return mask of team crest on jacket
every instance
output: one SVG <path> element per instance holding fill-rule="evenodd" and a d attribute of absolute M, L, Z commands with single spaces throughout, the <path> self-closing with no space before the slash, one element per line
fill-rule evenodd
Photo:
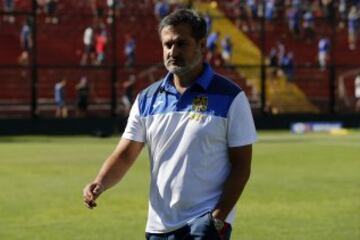
<path fill-rule="evenodd" d="M 197 96 L 199 97 L 195 97 L 192 104 L 192 110 L 198 112 L 205 112 L 207 110 L 208 106 L 208 97 L 204 96 Z"/>
<path fill-rule="evenodd" d="M 201 113 L 204 112 L 208 109 L 208 97 L 204 96 L 198 96 L 194 98 L 192 105 L 192 111 L 193 111 L 190 115 L 190 119 L 193 120 L 200 122 L 204 120 L 205 116 Z"/>

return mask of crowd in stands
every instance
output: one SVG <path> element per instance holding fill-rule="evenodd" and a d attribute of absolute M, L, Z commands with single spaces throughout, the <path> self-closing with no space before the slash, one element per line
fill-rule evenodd
<path fill-rule="evenodd" d="M 94 29 L 94 27 L 90 26 L 85 29 L 83 36 L 84 51 L 81 60 L 81 65 L 92 64 L 96 65 L 100 65 L 104 62 L 106 53 L 107 37 L 108 34 L 106 28 L 102 23 L 98 28 Z"/>
<path fill-rule="evenodd" d="M 332 27 L 336 23 L 339 30 L 346 30 L 348 34 L 348 46 L 351 51 L 357 49 L 359 32 L 360 10 L 360 0 L 263 0 L 229 0 L 217 2 L 226 10 L 228 16 L 233 19 L 236 26 L 244 32 L 250 34 L 259 31 L 261 18 L 266 20 L 266 27 L 276 28 L 275 22 L 282 19 L 287 25 L 289 33 L 295 38 L 318 47 L 318 65 L 321 70 L 325 70 L 328 65 L 331 46 L 331 41 L 328 36 L 319 34 L 317 30 L 319 20 Z M 127 1 L 123 0 L 89 0 L 87 3 L 94 20 L 92 24 L 84 27 L 82 36 L 83 48 L 81 57 L 79 61 L 81 65 L 101 65 L 105 63 L 107 58 L 107 46 L 110 26 L 115 18 L 121 15 L 121 10 L 126 7 Z M 212 26 L 214 20 L 208 11 L 203 14 L 207 24 L 208 33 L 206 59 L 215 66 L 232 66 L 233 42 L 229 34 L 213 31 Z M 295 56 L 291 49 L 286 49 L 283 41 L 279 38 L 276 44 L 268 53 L 269 64 L 272 78 L 284 73 L 291 82 L 294 77 Z M 159 21 L 173 10 L 178 8 L 191 7 L 193 1 L 155 0 L 142 0 L 138 3 L 153 7 L 154 17 Z M 44 24 L 61 24 L 61 17 L 57 12 L 63 3 L 58 0 L 37 0 L 38 8 L 37 14 L 44 14 Z M 32 46 L 32 21 L 30 17 L 23 23 L 20 33 L 20 40 L 22 51 L 18 62 L 25 65 L 29 64 Z M 130 32 L 124 36 L 124 43 L 122 52 L 124 57 L 124 67 L 132 69 L 136 64 L 137 36 Z M 3 0 L 3 9 L 5 13 L 2 20 L 11 24 L 17 21 L 16 16 L 10 14 L 16 10 L 17 0 Z M 134 83 L 135 74 L 130 82 Z"/>
<path fill-rule="evenodd" d="M 37 6 L 37 14 L 41 15 L 42 14 L 46 15 L 45 16 L 45 22 L 48 23 L 57 24 L 59 20 L 57 15 L 56 14 L 58 6 L 58 1 L 60 0 L 36 0 Z M 3 0 L 3 11 L 9 14 L 5 14 L 3 17 L 3 22 L 15 23 L 16 17 L 12 14 L 17 10 L 15 5 L 19 4 L 20 0 Z"/>
<path fill-rule="evenodd" d="M 271 79 L 273 79 L 284 74 L 285 74 L 288 80 L 288 81 L 292 81 L 294 76 L 294 57 L 292 51 L 286 52 L 285 45 L 280 41 L 278 41 L 275 46 L 271 49 L 268 57 L 270 69 L 271 74 L 270 75 Z"/>
<path fill-rule="evenodd" d="M 272 47 L 268 56 L 268 63 L 271 69 L 271 78 L 278 77 L 280 75 L 285 74 L 288 80 L 292 82 L 294 75 L 294 69 L 295 65 L 293 52 L 291 51 L 286 52 L 285 46 L 280 40 L 276 42 L 276 46 Z M 318 42 L 318 54 L 317 58 L 319 67 L 321 71 L 327 70 L 326 69 L 330 60 L 330 39 L 324 36 L 321 36 Z"/>
<path fill-rule="evenodd" d="M 264 18 L 270 23 L 276 19 L 284 19 L 287 23 L 289 32 L 296 38 L 300 38 L 304 40 L 308 43 L 314 44 L 318 43 L 319 47 L 319 55 L 318 59 L 319 65 L 322 70 L 326 65 L 326 57 L 324 57 L 330 46 L 330 40 L 325 36 L 316 38 L 317 19 L 321 19 L 331 24 L 337 23 L 340 29 L 347 28 L 348 36 L 348 45 L 350 50 L 356 50 L 358 43 L 360 12 L 360 0 L 306 0 L 302 1 L 296 0 L 230 0 L 226 1 L 219 1 L 230 13 L 230 17 L 233 17 L 237 26 L 244 32 L 253 32 L 259 29 L 259 19 Z M 94 21 L 94 24 L 84 29 L 84 51 L 81 58 L 81 64 L 85 64 L 89 63 L 99 65 L 103 63 L 106 57 L 107 30 L 104 24 L 111 24 L 114 16 L 119 16 L 121 10 L 126 4 L 124 0 L 90 0 L 88 3 L 95 19 L 100 19 L 100 21 Z M 228 35 L 218 44 L 218 40 L 212 31 L 212 17 L 209 13 L 205 13 L 204 18 L 206 19 L 209 33 L 208 60 L 211 61 L 215 56 L 220 56 L 221 62 L 229 63 L 231 58 L 231 40 Z M 153 4 L 154 8 L 154 14 L 159 21 L 161 19 L 174 9 L 184 7 L 191 7 L 193 1 L 147 0 L 142 0 L 143 4 Z M 55 24 L 59 23 L 60 19 L 56 12 L 61 3 L 57 0 L 37 0 L 38 6 L 38 14 L 45 14 L 45 22 Z M 135 62 L 136 37 L 129 33 L 132 37 L 127 36 L 125 41 L 124 52 L 127 66 L 133 66 Z M 16 0 L 3 0 L 3 7 L 4 11 L 10 13 L 16 10 Z M 31 37 L 31 25 L 29 20 L 21 31 L 21 39 L 25 39 L 24 35 Z M 31 45 L 30 43 L 24 48 L 24 42 L 27 43 L 31 41 L 22 41 L 23 50 L 25 49 L 20 58 L 22 63 L 28 63 L 26 56 Z M 4 15 L 2 20 L 12 23 L 16 21 L 14 15 Z M 283 60 L 279 58 L 279 66 Z M 221 53 L 214 53 L 218 51 Z"/>
<path fill-rule="evenodd" d="M 45 23 L 48 23 L 57 24 L 59 21 L 57 14 L 56 15 L 58 4 L 58 0 L 37 0 L 38 8 L 38 14 L 44 13 L 45 15 Z"/>
<path fill-rule="evenodd" d="M 75 86 L 76 94 L 76 111 L 75 113 L 77 117 L 86 117 L 87 113 L 89 101 L 88 102 L 90 91 L 90 86 L 86 76 L 82 76 L 79 81 Z M 68 118 L 68 103 L 66 95 L 67 78 L 63 77 L 54 85 L 54 101 L 56 105 L 55 118 Z"/>
<path fill-rule="evenodd" d="M 5 13 L 9 13 L 9 15 L 4 15 L 3 17 L 3 21 L 5 22 L 14 23 L 15 21 L 15 16 L 11 15 L 15 10 L 15 4 L 14 0 L 4 0 L 3 3 L 3 9 Z"/>
<path fill-rule="evenodd" d="M 338 23 L 338 29 L 347 28 L 348 34 L 349 50 L 355 50 L 357 43 L 357 36 L 359 32 L 360 6 L 360 1 L 358 0 L 274 0 L 235 0 L 231 1 L 224 1 L 224 6 L 239 28 L 245 32 L 250 32 L 259 31 L 259 19 L 265 18 L 266 21 L 271 24 L 275 20 L 282 19 L 287 22 L 289 32 L 291 32 L 295 38 L 300 38 L 304 39 L 308 42 L 313 42 L 316 31 L 316 21 L 323 21 L 332 26 Z"/>
<path fill-rule="evenodd" d="M 120 11 L 125 7 L 125 1 L 119 0 L 90 0 L 86 3 L 93 19 L 92 24 L 85 26 L 82 35 L 83 50 L 79 61 L 80 65 L 100 65 L 104 64 L 107 58 L 107 49 L 109 30 L 113 21 L 116 17 L 120 16 Z M 4 0 L 2 8 L 0 8 L 4 13 L 1 20 L 6 23 L 13 24 L 19 21 L 23 21 L 19 31 L 20 39 L 20 44 L 22 51 L 17 61 L 22 65 L 26 65 L 30 64 L 33 45 L 33 27 L 34 19 L 30 15 L 23 20 L 24 18 L 18 17 L 17 11 L 27 12 L 32 11 L 32 5 L 27 5 L 27 10 L 18 10 L 16 6 L 21 6 L 18 0 Z M 39 17 L 38 23 L 61 25 L 63 16 L 57 11 L 60 9 L 65 9 L 66 2 L 55 0 L 36 0 L 37 6 L 36 13 Z M 55 84 L 53 96 L 56 107 L 55 116 L 59 118 L 67 118 L 68 112 L 66 97 L 66 92 L 69 91 L 66 78 L 60 76 L 60 80 Z M 171 11 L 177 8 L 188 7 L 191 1 L 182 1 L 178 3 L 161 0 L 144 0 L 137 3 L 154 7 L 154 17 L 160 21 L 164 17 Z M 85 116 L 87 111 L 89 88 L 90 84 L 87 79 L 84 75 L 76 86 L 76 90 L 78 94 L 76 106 L 76 116 Z M 123 55 L 124 53 L 124 66 L 130 69 L 134 67 L 136 63 L 136 36 L 134 32 L 130 32 L 124 36 Z M 128 111 L 133 100 L 134 85 L 137 78 L 135 74 L 130 74 L 129 79 L 122 84 L 124 94 L 122 102 L 124 106 L 124 112 Z"/>

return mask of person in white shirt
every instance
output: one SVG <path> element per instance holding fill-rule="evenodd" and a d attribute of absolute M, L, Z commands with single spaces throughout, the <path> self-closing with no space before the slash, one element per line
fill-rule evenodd
<path fill-rule="evenodd" d="M 355 100 L 356 98 L 355 106 L 355 110 L 356 112 L 360 112 L 360 72 L 356 77 L 354 82 L 355 92 Z"/>
<path fill-rule="evenodd" d="M 90 26 L 84 30 L 83 38 L 84 50 L 81 60 L 81 65 L 84 65 L 88 63 L 88 59 L 90 58 L 90 63 L 94 63 L 95 61 L 95 38 L 94 29 Z"/>
<path fill-rule="evenodd" d="M 329 59 L 330 46 L 330 42 L 328 38 L 324 37 L 323 37 L 319 40 L 318 45 L 318 62 L 321 70 L 325 70 L 326 66 L 327 68 L 327 63 Z"/>
<path fill-rule="evenodd" d="M 118 145 L 110 156 L 106 160 L 96 178 L 83 189 L 84 202 L 88 208 L 95 208 L 98 196 L 120 181 L 138 156 L 144 145 L 148 145 L 151 170 L 149 209 L 146 227 L 146 240 L 172 239 L 229 240 L 235 215 L 235 206 L 250 176 L 252 152 L 252 145 L 256 140 L 256 132 L 249 103 L 243 90 L 233 82 L 214 72 L 209 64 L 204 62 L 203 57 L 206 47 L 206 21 L 194 11 L 182 9 L 174 12 L 163 19 L 159 25 L 159 33 L 163 49 L 163 60 L 168 73 L 165 78 L 151 85 L 146 89 L 139 93 L 132 107 L 126 128 Z"/>

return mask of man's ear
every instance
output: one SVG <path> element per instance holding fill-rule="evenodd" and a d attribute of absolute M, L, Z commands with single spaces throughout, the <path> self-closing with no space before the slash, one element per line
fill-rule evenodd
<path fill-rule="evenodd" d="M 201 48 L 201 51 L 204 52 L 206 51 L 206 38 L 201 38 L 203 39 L 199 40 L 199 44 Z"/>

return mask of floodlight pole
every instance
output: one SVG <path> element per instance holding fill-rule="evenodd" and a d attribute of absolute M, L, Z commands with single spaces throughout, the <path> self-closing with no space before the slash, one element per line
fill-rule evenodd
<path fill-rule="evenodd" d="M 31 30 L 32 46 L 30 51 L 31 59 L 31 117 L 33 118 L 37 118 L 38 116 L 37 109 L 38 105 L 37 98 L 37 85 L 38 81 L 37 62 L 37 12 L 36 14 L 37 8 L 37 0 L 32 0 L 31 22 L 30 24 Z"/>
<path fill-rule="evenodd" d="M 263 10 L 261 19 L 260 35 L 261 47 L 261 69 L 260 73 L 261 87 L 261 112 L 264 114 L 266 111 L 266 72 L 265 53 L 266 49 L 265 48 L 266 39 L 265 28 L 265 1 L 262 2 L 263 6 Z"/>
<path fill-rule="evenodd" d="M 112 74 L 111 81 L 111 115 L 112 117 L 116 116 L 117 100 L 117 91 L 116 93 L 117 86 L 116 88 L 117 82 L 117 68 L 118 64 L 117 53 L 117 35 L 116 28 L 117 24 L 116 13 L 116 5 L 114 0 L 112 7 L 112 53 L 113 51 L 112 58 L 112 66 L 111 70 Z"/>
<path fill-rule="evenodd" d="M 336 94 L 336 67 L 336 20 L 333 16 L 333 18 L 331 18 L 332 25 L 331 23 L 332 31 L 330 48 L 331 58 L 331 62 L 329 70 L 329 110 L 330 114 L 335 114 Z"/>

